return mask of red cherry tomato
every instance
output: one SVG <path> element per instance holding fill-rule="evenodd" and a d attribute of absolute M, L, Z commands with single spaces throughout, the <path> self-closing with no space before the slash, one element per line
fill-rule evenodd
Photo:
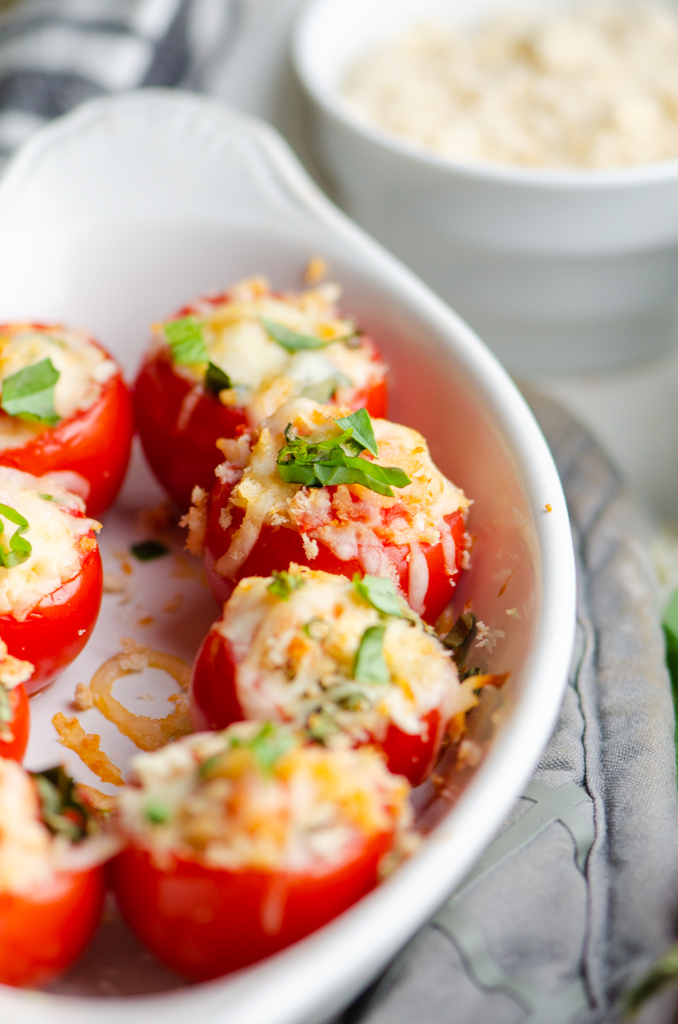
<path fill-rule="evenodd" d="M 215 564 L 228 549 L 233 536 L 243 519 L 243 511 L 234 508 L 230 525 L 225 530 L 220 523 L 221 512 L 227 505 L 232 485 L 216 482 L 210 495 L 205 542 L 205 564 L 209 586 L 218 603 L 223 604 L 230 596 L 237 582 L 246 576 L 269 576 L 273 570 L 286 570 L 292 562 L 329 573 L 346 575 L 349 579 L 356 573 L 363 575 L 365 568 L 356 560 L 340 560 L 322 541 L 318 541 L 318 554 L 312 561 L 308 558 L 301 535 L 290 527 L 274 527 L 264 524 L 250 553 L 240 567 L 234 579 L 227 579 L 216 573 Z M 451 599 L 457 576 L 450 577 L 446 570 L 442 543 L 420 545 L 428 566 L 429 582 L 423 605 L 422 618 L 429 623 L 434 623 Z M 461 568 L 465 543 L 465 525 L 461 512 L 457 511 L 444 518 L 450 527 L 456 549 L 455 565 L 458 573 Z M 397 560 L 401 592 L 406 596 L 409 570 L 408 549 L 389 545 L 400 556 Z"/>
<path fill-rule="evenodd" d="M 248 869 L 236 870 L 209 868 L 196 861 L 177 856 L 167 866 L 159 867 L 146 850 L 132 846 L 122 852 L 112 864 L 117 901 L 127 922 L 160 960 L 172 969 L 193 979 L 207 980 L 246 966 L 272 954 L 309 934 L 352 905 L 376 885 L 379 861 L 392 845 L 393 837 L 389 831 L 356 841 L 339 863 L 297 873 Z"/>
<path fill-rule="evenodd" d="M 41 986 L 67 968 L 78 958 L 96 930 L 101 914 L 105 892 L 104 870 L 99 866 L 82 872 L 61 873 L 44 882 L 34 885 L 28 894 L 0 893 L 0 983 L 16 986 Z"/>
<path fill-rule="evenodd" d="M 80 475 L 89 484 L 89 493 L 84 496 L 89 516 L 98 516 L 112 504 L 121 488 L 129 461 L 133 431 L 133 414 L 130 394 L 120 372 L 103 384 L 100 396 L 88 409 L 76 413 L 52 427 L 47 427 L 32 440 L 20 447 L 0 451 L 0 464 L 38 476 L 57 471 L 71 471 Z M 49 326 L 34 324 L 33 329 L 49 331 Z"/>
<path fill-rule="evenodd" d="M 236 675 L 238 659 L 229 640 L 213 627 L 203 641 L 194 666 L 189 691 L 189 712 L 195 731 L 222 729 L 247 717 L 240 704 L 237 693 Z M 427 778 L 438 759 L 447 722 L 443 721 L 438 710 L 434 709 L 424 718 L 427 726 L 419 735 L 406 733 L 392 722 L 382 741 L 367 736 L 364 742 L 383 750 L 389 770 L 393 773 L 405 776 L 412 786 L 417 786 Z M 267 708 L 269 716 L 275 718 L 275 709 Z M 284 721 L 281 715 L 277 720 Z"/>
<path fill-rule="evenodd" d="M 3 722 L 4 730 L 0 730 L 0 757 L 11 759 L 21 762 L 25 753 L 28 741 L 29 733 L 30 714 L 28 696 L 24 685 L 20 684 L 6 692 L 12 717 L 10 721 Z"/>
<path fill-rule="evenodd" d="M 86 554 L 76 575 L 41 600 L 25 619 L 19 621 L 10 614 L 0 615 L 0 635 L 6 644 L 10 654 L 35 665 L 35 671 L 26 685 L 27 693 L 33 693 L 47 685 L 76 658 L 85 645 L 96 623 L 103 593 L 103 571 L 98 547 Z"/>
<path fill-rule="evenodd" d="M 175 372 L 168 350 L 161 349 L 145 360 L 136 381 L 134 391 L 134 404 L 137 426 L 144 452 L 153 472 L 161 484 L 181 508 L 190 505 L 192 489 L 196 484 L 209 491 L 214 481 L 214 469 L 224 458 L 216 447 L 216 439 L 237 437 L 238 428 L 248 424 L 247 412 L 243 406 L 225 407 L 216 396 L 190 382 Z M 372 416 L 382 417 L 386 414 L 387 390 L 385 378 L 381 375 L 370 388 L 352 391 L 348 397 L 342 396 L 342 403 L 355 410 L 365 406 Z M 378 364 L 381 360 L 374 341 L 361 335 L 360 344 L 367 358 Z"/>

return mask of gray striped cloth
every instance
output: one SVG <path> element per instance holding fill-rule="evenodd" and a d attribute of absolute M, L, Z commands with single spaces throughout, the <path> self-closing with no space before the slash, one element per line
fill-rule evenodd
<path fill-rule="evenodd" d="M 678 903 L 678 815 L 673 738 L 673 714 L 659 625 L 653 607 L 653 578 L 640 537 L 642 526 L 619 477 L 591 437 L 561 409 L 534 396 L 532 401 L 558 462 L 570 508 L 579 575 L 578 646 L 559 723 L 534 777 L 502 831 L 456 894 L 368 992 L 340 1017 L 342 1024 L 595 1024 L 619 1020 L 619 995 L 672 940 Z M 285 57 L 287 34 L 299 0 L 17 0 L 0 15 L 0 161 L 42 124 L 93 95 L 145 86 L 167 86 L 209 91 L 286 129 L 300 116 Z M 642 1019 L 663 1024 L 673 1019 L 674 1001 L 671 996 L 651 1004 Z"/>
<path fill-rule="evenodd" d="M 42 124 L 94 96 L 148 86 L 199 88 L 217 54 L 224 59 L 238 24 L 239 0 L 22 0 L 15 0 L 0 16 L 0 162 Z"/>

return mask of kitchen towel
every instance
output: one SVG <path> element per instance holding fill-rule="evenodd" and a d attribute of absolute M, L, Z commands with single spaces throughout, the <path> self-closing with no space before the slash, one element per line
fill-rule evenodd
<path fill-rule="evenodd" d="M 557 728 L 532 780 L 499 835 L 456 894 L 369 991 L 339 1018 L 342 1024 L 568 1024 L 618 1020 L 619 994 L 669 943 L 675 931 L 678 896 L 678 824 L 672 706 L 642 522 L 619 477 L 591 436 L 559 407 L 533 394 L 530 399 L 558 462 L 570 510 L 579 576 L 578 636 L 570 680 Z M 39 125 L 94 95 L 149 85 L 204 89 L 295 134 L 301 108 L 290 84 L 286 55 L 287 35 L 298 0 L 16 0 L 3 3 L 0 16 L 0 163 Z M 652 1003 L 641 1019 L 657 1024 L 671 1021 L 673 996 Z"/>

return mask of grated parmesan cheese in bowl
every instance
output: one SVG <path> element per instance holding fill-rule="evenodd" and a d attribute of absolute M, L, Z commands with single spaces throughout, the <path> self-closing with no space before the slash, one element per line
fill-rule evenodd
<path fill-rule="evenodd" d="M 497 13 L 473 30 L 433 24 L 417 26 L 356 60 L 344 75 L 343 96 L 354 114 L 382 129 L 452 159 L 495 162 L 531 167 L 606 169 L 678 158 L 678 10 L 657 2 L 628 3 L 594 0 L 564 10 L 547 12 L 511 9 Z"/>

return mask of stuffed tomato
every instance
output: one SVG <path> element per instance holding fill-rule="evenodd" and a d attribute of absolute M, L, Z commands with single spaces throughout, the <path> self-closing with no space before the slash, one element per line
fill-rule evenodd
<path fill-rule="evenodd" d="M 96 341 L 83 332 L 43 324 L 14 323 L 0 325 L 0 464 L 38 476 L 57 471 L 68 471 L 73 474 L 71 486 L 85 501 L 89 515 L 99 515 L 112 504 L 123 482 L 129 459 L 133 429 L 131 398 L 119 366 Z"/>
<path fill-rule="evenodd" d="M 233 438 L 241 428 L 254 426 L 289 399 L 303 394 L 320 401 L 334 400 L 353 409 L 365 406 L 374 416 L 386 415 L 386 369 L 372 340 L 357 332 L 355 325 L 336 311 L 337 286 L 325 285 L 297 294 L 271 292 L 264 279 L 254 278 L 234 286 L 230 292 L 200 300 L 180 311 L 176 318 L 157 326 L 149 352 L 136 380 L 134 395 L 137 425 L 147 460 L 159 481 L 181 508 L 188 507 L 194 485 L 209 488 L 221 457 L 215 443 L 220 437 Z"/>
<path fill-rule="evenodd" d="M 195 734 L 133 761 L 138 785 L 123 790 L 119 800 L 120 826 L 128 845 L 113 863 L 115 891 L 122 912 L 128 923 L 162 962 L 190 978 L 207 979 L 244 967 L 298 940 L 342 912 L 377 884 L 382 859 L 397 847 L 410 821 L 407 781 L 388 772 L 379 754 L 371 749 L 332 751 L 306 745 L 291 731 L 266 723 L 238 723 L 224 732 Z"/>
<path fill-rule="evenodd" d="M 58 768 L 33 778 L 13 761 L 0 758 L 0 984 L 35 987 L 46 983 L 73 964 L 91 939 L 100 919 L 106 887 L 103 864 L 118 848 L 115 840 L 100 836 L 90 838 L 85 808 L 77 801 L 70 782 Z"/>
<path fill-rule="evenodd" d="M 0 465 L 0 635 L 10 655 L 33 664 L 35 670 L 26 685 L 29 694 L 44 687 L 81 652 L 95 625 L 102 597 L 103 579 L 101 560 L 95 535 L 100 524 L 85 516 L 83 500 L 62 486 L 63 473 L 36 477 Z"/>
<path fill-rule="evenodd" d="M 196 491 L 195 504 L 185 520 L 189 526 L 189 546 L 195 553 L 204 549 L 208 580 L 218 602 L 226 601 L 239 578 L 285 570 L 291 562 L 352 578 L 355 573 L 390 578 L 415 612 L 432 624 L 449 602 L 460 570 L 466 563 L 465 513 L 470 502 L 432 463 L 424 437 L 412 429 L 384 420 L 372 420 L 366 411 L 319 405 L 303 397 L 283 406 L 254 433 L 221 445 L 227 459 L 216 470 L 217 481 L 208 496 Z"/>
<path fill-rule="evenodd" d="M 28 741 L 30 721 L 29 703 L 25 685 L 34 672 L 34 667 L 30 662 L 20 660 L 9 654 L 5 643 L 0 638 L 0 758 L 9 758 L 20 762 L 24 756 Z"/>
<path fill-rule="evenodd" d="M 389 579 L 358 575 L 352 580 L 294 565 L 270 577 L 246 578 L 240 582 L 202 644 L 194 668 L 190 689 L 190 712 L 195 729 L 219 729 L 241 719 L 282 721 L 304 730 L 315 741 L 330 747 L 370 743 L 382 749 L 391 772 L 404 775 L 415 787 L 425 779 L 438 760 L 447 726 L 477 703 L 471 680 L 460 684 L 456 666 L 440 641 L 407 606 Z"/>

